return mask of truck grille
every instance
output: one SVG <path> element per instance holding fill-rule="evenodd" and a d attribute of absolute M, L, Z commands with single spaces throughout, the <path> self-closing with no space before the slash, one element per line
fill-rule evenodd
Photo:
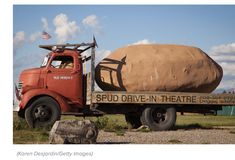
<path fill-rule="evenodd" d="M 18 82 L 18 89 L 21 90 L 23 85 L 23 82 Z"/>

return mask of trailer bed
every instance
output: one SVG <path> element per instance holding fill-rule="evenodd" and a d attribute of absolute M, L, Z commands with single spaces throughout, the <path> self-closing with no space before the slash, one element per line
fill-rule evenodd
<path fill-rule="evenodd" d="M 132 103 L 139 104 L 179 104 L 206 105 L 214 105 L 231 106 L 235 106 L 235 94 L 214 94 L 202 93 L 170 92 L 130 92 L 108 91 L 96 92 L 98 91 L 92 93 L 92 97 L 91 102 L 94 104 L 111 103 L 115 104 L 116 103 L 121 104 L 125 103 L 134 104 Z"/>

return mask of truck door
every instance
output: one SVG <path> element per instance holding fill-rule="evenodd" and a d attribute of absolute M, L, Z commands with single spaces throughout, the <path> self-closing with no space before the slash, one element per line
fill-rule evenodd
<path fill-rule="evenodd" d="M 78 103 L 82 104 L 82 94 L 81 77 L 81 73 L 80 69 L 82 69 L 77 65 L 73 65 L 78 63 L 76 58 L 70 55 L 57 55 L 53 57 L 49 64 L 47 68 L 47 87 L 48 89 L 56 92 L 67 98 L 67 99 L 76 103 Z"/>

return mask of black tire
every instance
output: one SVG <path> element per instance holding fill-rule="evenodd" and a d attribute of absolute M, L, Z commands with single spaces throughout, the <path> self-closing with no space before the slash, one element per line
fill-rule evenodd
<path fill-rule="evenodd" d="M 139 115 L 136 113 L 127 113 L 126 112 L 125 117 L 127 124 L 129 124 L 130 125 L 132 129 L 136 129 L 140 127 L 142 124 L 140 119 L 140 115 Z"/>
<path fill-rule="evenodd" d="M 46 97 L 41 97 L 32 102 L 30 106 L 26 109 L 25 113 L 25 117 L 26 121 L 31 128 L 37 128 L 41 127 L 45 128 L 50 126 L 54 124 L 55 122 L 56 121 L 60 119 L 60 108 L 58 104 L 53 98 L 45 96 Z"/>
<path fill-rule="evenodd" d="M 21 118 L 25 119 L 25 110 L 22 110 L 18 111 L 18 116 Z"/>
<path fill-rule="evenodd" d="M 168 106 L 164 105 L 165 106 L 150 106 L 144 109 L 141 116 L 141 121 L 143 125 L 147 125 L 151 130 L 156 131 L 162 131 L 171 129 L 175 124 L 176 120 L 176 109 L 173 107 L 172 106 Z"/>

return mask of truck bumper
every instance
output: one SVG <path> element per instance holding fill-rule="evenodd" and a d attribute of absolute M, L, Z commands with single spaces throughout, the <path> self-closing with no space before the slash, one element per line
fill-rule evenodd
<path fill-rule="evenodd" d="M 20 103 L 20 102 L 16 97 L 15 95 L 13 103 L 13 111 L 17 111 L 17 113 L 20 109 L 19 105 Z"/>
<path fill-rule="evenodd" d="M 17 111 L 17 113 L 20 109 L 19 105 L 20 103 L 20 97 L 19 90 L 15 84 L 15 92 L 13 102 L 13 111 Z"/>

